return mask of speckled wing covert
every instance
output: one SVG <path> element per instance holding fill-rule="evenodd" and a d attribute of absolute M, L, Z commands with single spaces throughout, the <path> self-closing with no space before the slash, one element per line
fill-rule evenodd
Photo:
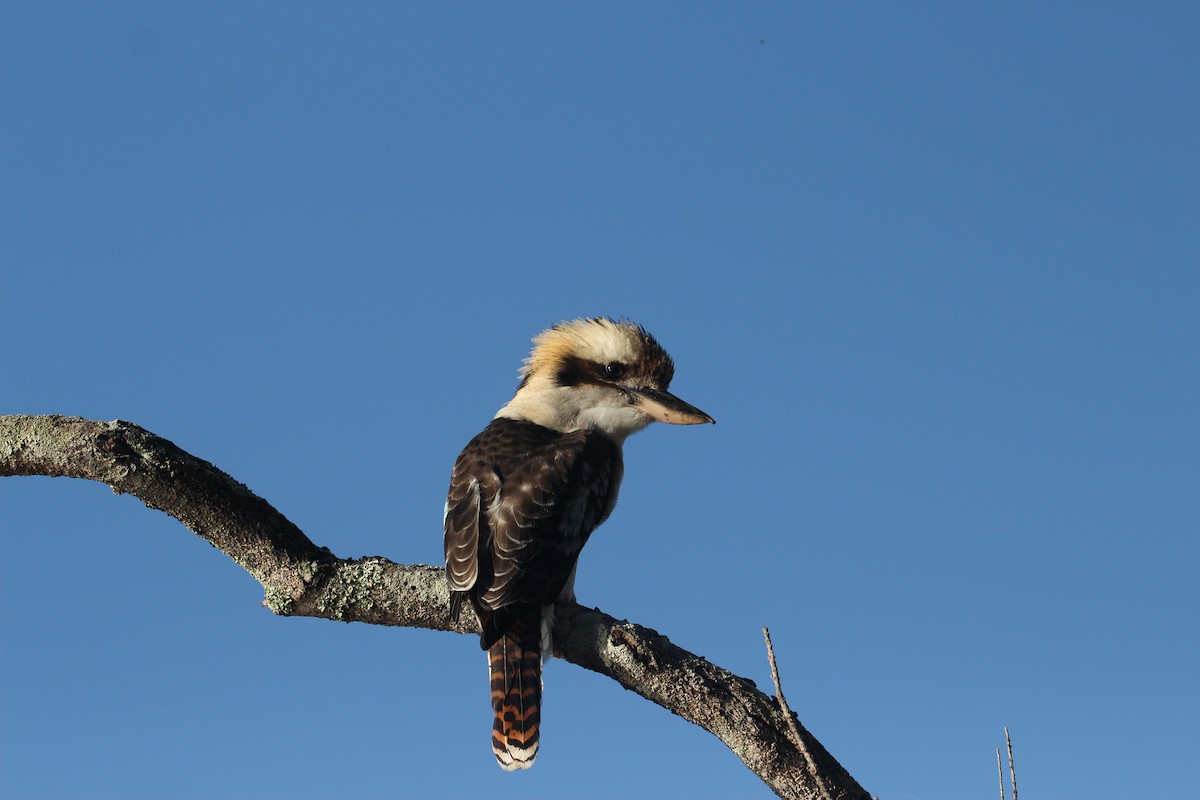
<path fill-rule="evenodd" d="M 530 767 L 537 753 L 541 694 L 541 624 L 543 607 L 553 604 L 571 577 L 577 558 L 589 535 L 611 513 L 622 471 L 621 448 L 606 435 L 588 430 L 565 434 L 525 421 L 497 417 L 465 447 L 455 463 L 447 499 L 445 521 L 445 549 L 452 617 L 457 617 L 464 597 L 469 599 L 482 624 L 481 646 L 489 651 L 494 717 L 493 751 L 504 769 Z"/>

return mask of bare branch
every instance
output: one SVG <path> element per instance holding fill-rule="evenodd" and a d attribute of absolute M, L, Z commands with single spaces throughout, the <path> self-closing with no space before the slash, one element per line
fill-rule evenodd
<path fill-rule="evenodd" d="M 1007 747 L 1009 770 L 1010 768 L 1010 781 L 1012 792 L 1012 800 L 1017 800 L 1018 794 L 1015 772 L 1015 767 L 1012 744 L 1007 725 L 1004 729 Z"/>
<path fill-rule="evenodd" d="M 797 717 L 791 710 L 783 693 L 772 641 L 768 629 L 764 626 L 762 630 L 766 646 L 771 674 L 780 708 L 787 722 L 794 744 L 803 756 L 825 800 L 830 800 L 829 792 L 825 786 L 820 773 L 799 729 Z"/>
<path fill-rule="evenodd" d="M 443 569 L 429 566 L 396 564 L 384 558 L 341 559 L 315 544 L 272 506 L 219 469 L 132 423 L 92 421 L 73 417 L 12 415 L 0 417 L 0 476 L 40 475 L 94 480 L 141 499 L 147 506 L 166 512 L 244 567 L 265 589 L 264 604 L 276 614 L 478 633 L 476 621 L 467 614 L 454 626 L 448 620 L 448 596 Z M 603 675 L 717 736 L 780 797 L 810 800 L 845 800 L 870 797 L 792 714 L 746 680 L 674 645 L 656 631 L 574 604 L 557 606 L 553 655 Z M 793 744 L 793 737 L 804 745 L 805 753 Z"/>
<path fill-rule="evenodd" d="M 1000 800 L 1006 800 L 1006 795 L 1003 776 L 1003 768 L 1000 748 L 996 748 L 996 757 L 998 774 L 999 786 Z"/>

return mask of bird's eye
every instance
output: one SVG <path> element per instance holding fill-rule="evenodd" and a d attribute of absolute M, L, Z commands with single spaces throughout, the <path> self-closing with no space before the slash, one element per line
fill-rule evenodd
<path fill-rule="evenodd" d="M 618 362 L 610 362 L 604 366 L 604 371 L 607 378 L 615 380 L 619 379 L 625 375 L 625 365 Z"/>

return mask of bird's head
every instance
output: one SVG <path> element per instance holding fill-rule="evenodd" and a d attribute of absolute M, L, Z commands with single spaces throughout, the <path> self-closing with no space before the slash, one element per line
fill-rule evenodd
<path fill-rule="evenodd" d="M 712 417 L 667 392 L 675 369 L 671 358 L 654 337 L 634 322 L 604 318 L 590 318 L 561 323 L 534 337 L 534 349 L 521 370 L 522 380 L 515 396 L 496 416 L 525 419 L 562 432 L 591 429 L 603 431 L 619 442 L 654 421 L 676 424 L 713 423 Z"/>

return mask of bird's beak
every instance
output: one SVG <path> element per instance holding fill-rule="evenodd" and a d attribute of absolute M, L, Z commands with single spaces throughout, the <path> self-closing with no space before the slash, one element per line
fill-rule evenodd
<path fill-rule="evenodd" d="M 715 422 L 710 416 L 668 392 L 646 388 L 626 389 L 633 398 L 633 405 L 652 419 L 665 423 L 687 425 Z"/>

